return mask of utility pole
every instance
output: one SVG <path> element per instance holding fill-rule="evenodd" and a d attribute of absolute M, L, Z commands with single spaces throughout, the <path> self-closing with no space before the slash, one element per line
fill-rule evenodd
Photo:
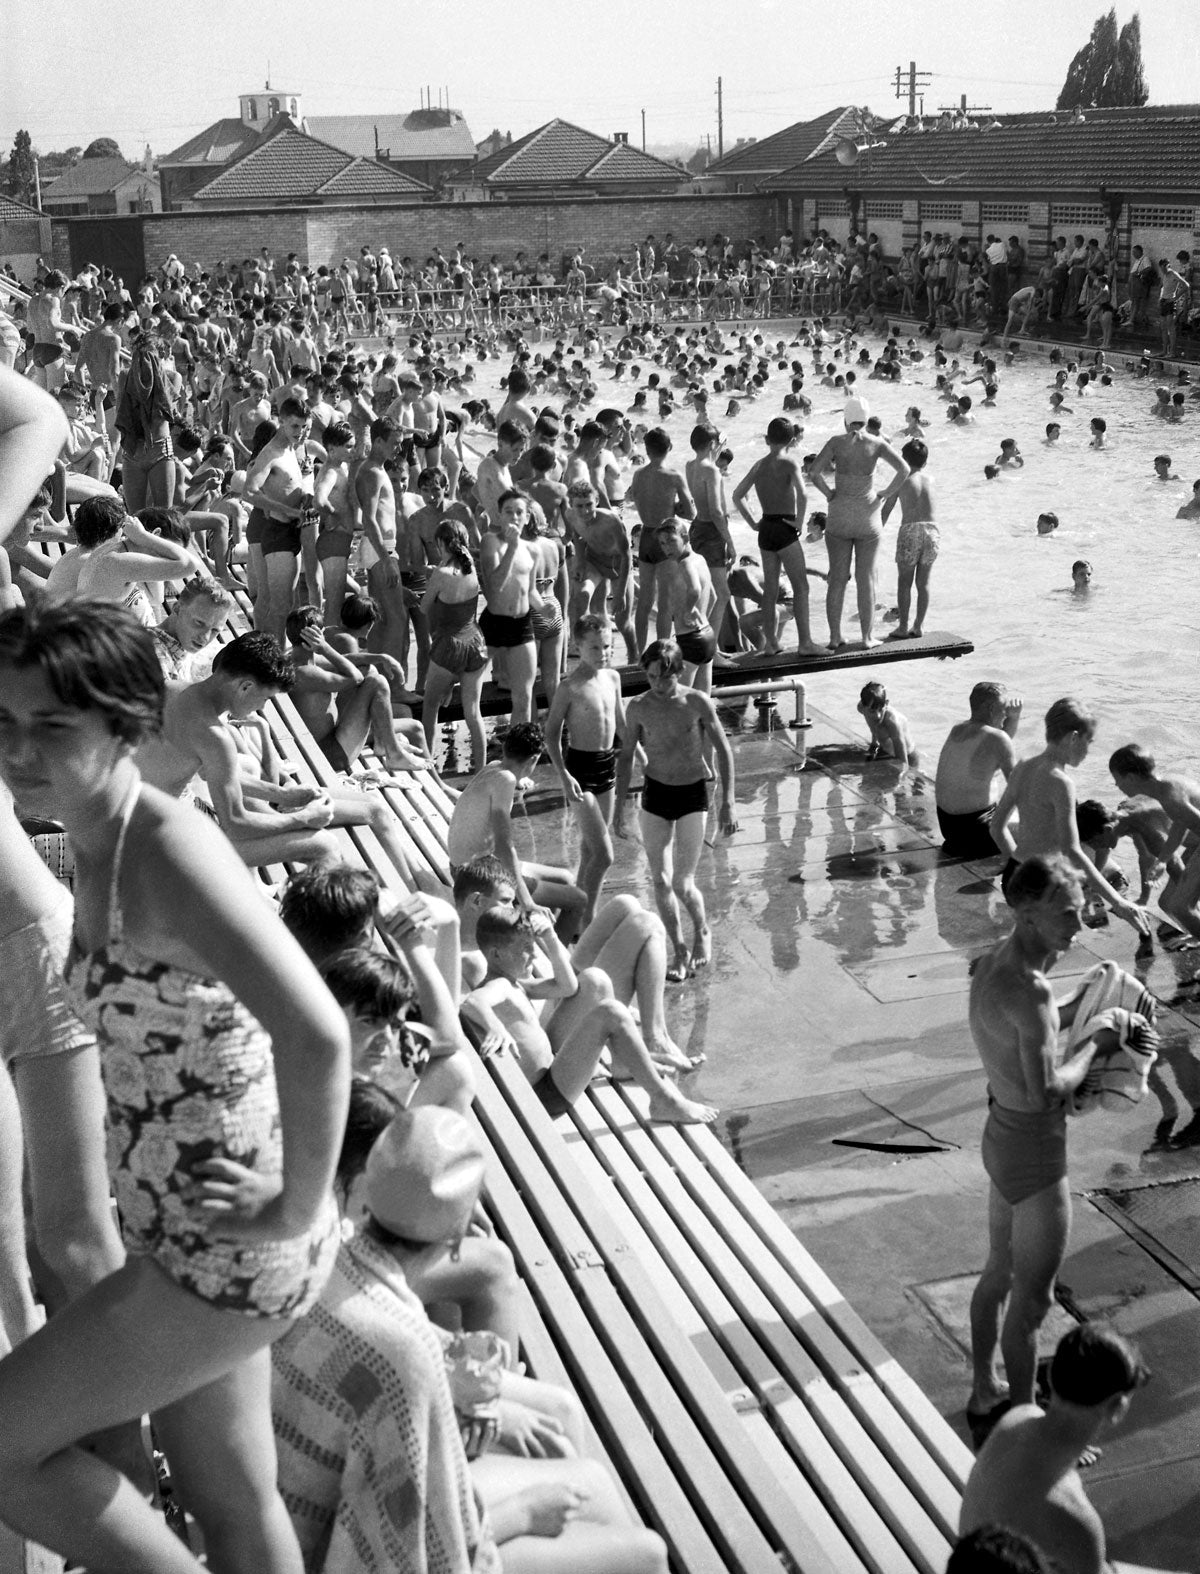
<path fill-rule="evenodd" d="M 717 99 L 718 145 L 718 160 L 723 156 L 723 78 L 718 76 L 716 93 Z"/>
<path fill-rule="evenodd" d="M 644 108 L 641 110 L 642 132 L 642 151 L 646 152 L 646 112 Z"/>
<path fill-rule="evenodd" d="M 908 112 L 911 118 L 917 115 L 917 100 L 919 92 L 931 79 L 932 72 L 918 72 L 914 61 L 910 61 L 906 72 L 898 65 L 895 69 L 894 78 L 895 96 L 899 98 L 908 97 Z"/>
<path fill-rule="evenodd" d="M 949 106 L 939 106 L 939 113 L 961 114 L 967 116 L 978 113 L 992 112 L 992 106 L 968 106 L 967 96 L 964 92 L 960 97 L 959 105 Z"/>

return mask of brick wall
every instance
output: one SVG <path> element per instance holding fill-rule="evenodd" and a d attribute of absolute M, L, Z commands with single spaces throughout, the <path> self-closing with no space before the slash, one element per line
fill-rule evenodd
<path fill-rule="evenodd" d="M 407 254 L 422 260 L 437 245 L 447 252 L 462 240 L 469 254 L 486 258 L 495 252 L 508 261 L 521 249 L 532 257 L 545 250 L 555 262 L 570 248 L 582 245 L 592 263 L 611 257 L 652 232 L 660 241 L 670 232 L 680 244 L 721 231 L 738 243 L 763 231 L 771 236 L 776 220 L 774 199 L 760 194 L 713 196 L 688 194 L 562 202 L 499 202 L 316 208 L 301 210 L 147 215 L 145 222 L 146 267 L 154 268 L 173 251 L 182 259 L 198 258 L 206 267 L 218 260 L 253 256 L 265 243 L 279 259 L 292 252 L 315 267 L 357 256 L 362 244 L 386 245 L 397 259 Z"/>
<path fill-rule="evenodd" d="M 45 216 L 39 218 L 35 215 L 27 219 L 0 222 L 0 262 L 9 263 L 24 282 L 31 282 L 36 259 L 39 255 L 48 258 L 52 255 L 52 240 L 50 219 Z"/>

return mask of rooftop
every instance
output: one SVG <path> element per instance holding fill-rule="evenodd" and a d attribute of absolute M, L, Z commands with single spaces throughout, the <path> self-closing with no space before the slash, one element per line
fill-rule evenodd
<path fill-rule="evenodd" d="M 412 111 L 406 114 L 325 116 L 306 117 L 305 126 L 311 134 L 352 155 L 373 158 L 378 154 L 394 161 L 444 159 L 459 159 L 466 163 L 474 162 L 475 144 L 464 116 L 460 110 L 431 108 Z"/>
<path fill-rule="evenodd" d="M 805 160 L 849 133 L 857 123 L 859 110 L 846 106 L 840 106 L 812 120 L 798 122 L 770 136 L 738 147 L 708 165 L 705 173 L 716 175 L 760 175 L 780 171 Z"/>
<path fill-rule="evenodd" d="M 423 183 L 371 160 L 351 157 L 344 151 L 297 129 L 287 117 L 279 117 L 282 123 L 236 162 L 196 192 L 195 200 L 206 203 L 260 201 L 327 196 L 424 196 L 430 189 Z"/>
<path fill-rule="evenodd" d="M 159 158 L 159 165 L 224 165 L 241 156 L 258 144 L 269 123 L 264 123 L 262 127 L 246 125 L 237 117 L 225 117 L 215 122 L 175 149 Z"/>
<path fill-rule="evenodd" d="M 0 223 L 7 222 L 23 222 L 33 219 L 41 219 L 44 215 L 36 208 L 7 196 L 0 195 Z"/>
<path fill-rule="evenodd" d="M 609 180 L 662 182 L 669 179 L 680 181 L 687 177 L 678 167 L 626 144 L 603 137 L 561 119 L 554 119 L 493 153 L 475 166 L 474 176 L 491 186 L 562 185 Z"/>
<path fill-rule="evenodd" d="M 50 201 L 105 194 L 111 191 L 129 176 L 142 172 L 142 166 L 119 157 L 82 159 L 78 164 L 43 188 L 43 201 Z"/>

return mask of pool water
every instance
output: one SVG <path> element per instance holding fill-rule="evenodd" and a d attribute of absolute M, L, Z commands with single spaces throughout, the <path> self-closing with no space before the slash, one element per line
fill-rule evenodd
<path fill-rule="evenodd" d="M 953 427 L 936 392 L 933 356 L 909 369 L 899 384 L 861 379 L 858 386 L 898 447 L 909 405 L 922 408 L 941 553 L 933 571 L 928 629 L 955 633 L 974 641 L 975 654 L 952 662 L 915 662 L 873 673 L 859 671 L 809 678 L 809 698 L 844 726 L 862 730 L 854 709 L 862 682 L 876 675 L 910 722 L 925 767 L 933 772 L 938 748 L 953 722 L 966 717 L 968 691 L 978 680 L 995 679 L 1026 700 L 1018 750 L 1032 753 L 1042 739 L 1041 718 L 1055 698 L 1072 693 L 1094 708 L 1101 721 L 1093 753 L 1077 773 L 1080 796 L 1117 797 L 1104 763 L 1114 748 L 1136 739 L 1166 765 L 1200 771 L 1200 730 L 1189 723 L 1190 689 L 1200 643 L 1200 609 L 1193 606 L 1200 541 L 1200 522 L 1174 518 L 1200 472 L 1200 406 L 1189 402 L 1184 424 L 1168 425 L 1151 416 L 1153 383 L 1133 376 L 1114 353 L 1114 385 L 1067 397 L 1074 414 L 1059 416 L 1063 435 L 1052 449 L 1043 444 L 1053 373 L 1046 351 L 1029 346 L 1016 366 L 1001 369 L 996 407 L 982 409 L 983 385 L 972 384 L 976 423 Z M 774 360 L 768 392 L 727 418 L 728 395 L 711 398 L 711 415 L 734 452 L 729 491 L 764 450 L 762 435 L 791 382 Z M 813 454 L 842 426 L 843 397 L 806 374 L 806 391 L 814 406 L 796 451 Z M 878 602 L 894 608 L 896 510 L 885 532 L 878 559 Z M 1017 439 L 1025 467 L 988 482 L 983 473 L 1006 436 Z M 633 387 L 597 367 L 598 407 L 629 405 Z M 684 464 L 695 413 L 683 407 L 664 423 L 674 440 L 673 461 Z M 1084 596 L 1071 593 L 1071 563 L 1082 556 L 1093 564 L 1092 588 Z M 811 582 L 814 638 L 826 636 L 822 580 Z M 1170 451 L 1181 481 L 1164 483 L 1153 476 L 1153 455 Z M 1098 414 L 1108 422 L 1106 450 L 1091 451 L 1088 422 Z M 732 532 L 740 551 L 757 552 L 755 538 L 735 511 Z M 1061 528 L 1049 538 L 1036 535 L 1036 516 L 1047 509 L 1058 513 Z M 479 391 L 494 399 L 501 367 L 480 366 Z M 791 336 L 784 325 L 754 325 L 771 344 Z M 824 546 L 806 545 L 810 567 L 827 567 Z M 848 638 L 857 628 L 852 583 L 846 599 Z M 811 367 L 811 350 L 789 346 L 787 356 Z M 810 512 L 825 502 L 810 489 Z M 877 619 L 877 637 L 894 626 Z M 891 472 L 879 466 L 881 486 Z"/>

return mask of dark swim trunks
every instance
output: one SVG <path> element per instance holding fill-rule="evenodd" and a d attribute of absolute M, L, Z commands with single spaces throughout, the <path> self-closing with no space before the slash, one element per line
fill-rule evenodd
<path fill-rule="evenodd" d="M 988 1113 L 982 1137 L 981 1149 L 984 1168 L 1002 1198 L 1012 1207 L 1065 1179 L 1067 1172 L 1066 1107 L 1054 1110 L 1030 1112 L 1011 1110 L 997 1104 L 989 1093 Z"/>
<path fill-rule="evenodd" d="M 569 1112 L 572 1106 L 559 1089 L 552 1076 L 548 1067 L 531 1085 L 550 1118 L 554 1119 Z"/>
<path fill-rule="evenodd" d="M 353 537 L 352 532 L 333 529 L 326 529 L 318 535 L 316 543 L 316 555 L 319 561 L 325 561 L 334 558 L 348 558 L 352 548 Z"/>
<path fill-rule="evenodd" d="M 299 526 L 291 522 L 272 519 L 268 517 L 262 530 L 261 543 L 264 556 L 278 553 L 299 554 L 301 545 L 301 534 Z"/>
<path fill-rule="evenodd" d="M 712 661 L 717 649 L 716 638 L 711 628 L 706 625 L 703 629 L 687 630 L 676 633 L 675 639 L 686 663 L 696 666 L 701 666 Z"/>
<path fill-rule="evenodd" d="M 952 856 L 979 859 L 998 855 L 998 849 L 990 834 L 990 826 L 994 805 L 988 805 L 986 809 L 955 814 L 937 807 L 937 818 L 943 837 L 943 849 Z"/>
<path fill-rule="evenodd" d="M 351 771 L 351 763 L 335 732 L 332 732 L 319 742 L 319 746 L 326 759 L 335 772 L 345 774 Z"/>
<path fill-rule="evenodd" d="M 795 514 L 764 514 L 757 527 L 758 543 L 761 550 L 779 552 L 800 540 Z"/>
<path fill-rule="evenodd" d="M 480 615 L 478 623 L 489 648 L 512 648 L 535 642 L 532 616 L 528 611 L 522 616 L 516 618 L 494 613 L 489 608 Z"/>
<path fill-rule="evenodd" d="M 247 545 L 261 545 L 264 531 L 270 522 L 267 515 L 260 509 L 256 507 L 251 509 L 247 523 L 246 536 Z"/>
<path fill-rule="evenodd" d="M 642 798 L 642 811 L 665 820 L 673 822 L 695 813 L 706 814 L 709 808 L 709 784 L 707 778 L 685 784 L 664 784 L 647 775 L 644 779 Z"/>
<path fill-rule="evenodd" d="M 734 554 L 714 522 L 696 519 L 692 522 L 689 532 L 689 545 L 712 568 L 724 568 L 733 562 Z"/>
<path fill-rule="evenodd" d="M 639 534 L 638 541 L 638 562 L 650 566 L 655 566 L 665 560 L 658 542 L 657 532 L 643 527 Z"/>
<path fill-rule="evenodd" d="M 401 582 L 403 587 L 422 598 L 428 588 L 429 574 L 427 569 L 419 570 L 401 570 Z"/>
<path fill-rule="evenodd" d="M 616 777 L 617 749 L 614 741 L 614 747 L 607 750 L 595 751 L 580 750 L 568 747 L 564 754 L 564 764 L 568 773 L 576 780 L 582 790 L 599 796 L 613 789 Z"/>

